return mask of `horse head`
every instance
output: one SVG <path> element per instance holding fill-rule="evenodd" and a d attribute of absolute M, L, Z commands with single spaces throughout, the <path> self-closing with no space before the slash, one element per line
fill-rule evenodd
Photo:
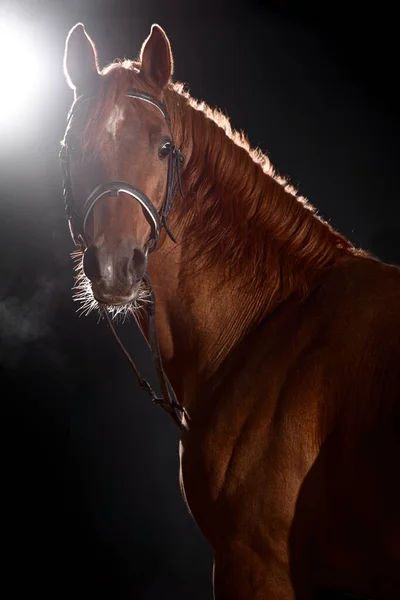
<path fill-rule="evenodd" d="M 122 69 L 118 62 L 99 72 L 95 47 L 82 24 L 77 24 L 70 32 L 67 39 L 64 60 L 64 69 L 67 81 L 74 91 L 74 102 L 70 112 L 62 150 L 64 169 L 64 192 L 72 236 L 83 252 L 83 271 L 91 283 L 92 292 L 96 302 L 116 306 L 130 304 L 137 298 L 147 267 L 148 254 L 156 249 L 163 226 L 172 237 L 167 225 L 167 219 L 180 178 L 180 172 L 183 156 L 175 144 L 171 129 L 170 118 L 163 100 L 165 90 L 173 71 L 173 60 L 169 41 L 164 31 L 155 24 L 141 49 L 140 62 L 132 64 L 130 69 Z M 129 71 L 130 80 L 128 85 L 126 75 Z"/>

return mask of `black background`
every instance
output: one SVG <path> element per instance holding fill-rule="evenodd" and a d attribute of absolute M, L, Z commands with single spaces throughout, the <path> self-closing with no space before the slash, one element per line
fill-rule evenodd
<path fill-rule="evenodd" d="M 27 27 L 40 56 L 44 74 L 39 85 L 26 89 L 23 80 L 31 58 L 0 57 L 0 61 L 14 60 L 19 83 L 12 83 L 14 95 L 25 94 L 29 101 L 16 123 L 0 130 L 0 354 L 4 468 L 2 472 L 3 526 L 7 598 L 21 598 L 36 592 L 43 598 L 78 597 L 211 600 L 212 552 L 189 515 L 180 495 L 178 479 L 178 434 L 172 422 L 139 392 L 132 374 L 106 328 L 94 315 L 78 318 L 72 296 L 73 271 L 70 253 L 73 249 L 64 215 L 57 155 L 72 95 L 63 78 L 62 59 L 66 35 L 75 22 L 82 21 L 97 45 L 101 67 L 117 57 L 136 57 L 153 21 L 161 24 L 169 35 L 175 60 L 175 77 L 188 83 L 191 93 L 230 115 L 234 128 L 246 130 L 251 142 L 266 151 L 281 174 L 289 177 L 331 223 L 354 242 L 389 262 L 400 263 L 400 206 L 398 188 L 398 57 L 395 14 L 389 3 L 324 2 L 315 6 L 308 2 L 230 2 L 134 1 L 23 0 L 2 3 L 0 18 L 16 18 Z M 153 377 L 147 349 L 130 322 L 119 330 L 147 377 Z M 0 78 L 0 93 L 10 93 L 10 83 Z"/>

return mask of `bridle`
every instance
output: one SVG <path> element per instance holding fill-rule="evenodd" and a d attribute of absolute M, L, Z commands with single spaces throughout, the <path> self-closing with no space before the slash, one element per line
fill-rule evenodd
<path fill-rule="evenodd" d="M 125 181 L 119 180 L 114 180 L 98 185 L 89 195 L 81 207 L 75 201 L 72 189 L 70 171 L 70 153 L 68 145 L 68 133 L 72 118 L 76 111 L 77 107 L 93 98 L 93 96 L 79 96 L 73 104 L 68 114 L 66 132 L 60 151 L 62 174 L 63 197 L 71 235 L 75 245 L 85 251 L 88 246 L 86 227 L 89 216 L 97 202 L 104 196 L 119 197 L 119 193 L 125 193 L 140 204 L 144 215 L 150 226 L 150 235 L 144 247 L 145 255 L 155 251 L 163 226 L 172 241 L 176 241 L 167 224 L 167 220 L 172 207 L 173 200 L 178 188 L 183 198 L 181 179 L 181 171 L 185 158 L 183 154 L 175 144 L 171 129 L 171 121 L 164 103 L 144 92 L 132 88 L 127 90 L 126 96 L 144 101 L 156 107 L 161 113 L 167 124 L 171 139 L 168 156 L 167 186 L 165 196 L 159 213 L 151 201 L 144 192 Z M 149 277 L 147 273 L 143 279 L 149 291 L 150 299 L 148 305 L 148 329 L 149 343 L 163 398 L 158 397 L 150 385 L 140 374 L 128 352 L 117 334 L 106 306 L 102 304 L 101 309 L 116 340 L 131 366 L 138 380 L 140 387 L 152 397 L 152 401 L 161 406 L 182 429 L 183 425 L 179 415 L 187 416 L 184 409 L 177 400 L 163 368 L 155 323 L 155 296 L 150 284 Z"/>
<path fill-rule="evenodd" d="M 172 205 L 173 199 L 178 187 L 182 196 L 181 171 L 185 158 L 183 154 L 175 144 L 171 129 L 171 120 L 164 104 L 146 93 L 132 88 L 127 90 L 126 96 L 142 100 L 156 107 L 161 113 L 167 124 L 172 142 L 169 148 L 167 182 L 166 193 L 159 213 L 143 191 L 127 182 L 116 180 L 107 182 L 96 187 L 88 196 L 82 207 L 77 206 L 72 191 L 70 172 L 70 154 L 68 148 L 68 130 L 73 116 L 80 105 L 94 97 L 82 96 L 77 98 L 68 114 L 66 134 L 60 152 L 63 180 L 63 193 L 66 212 L 69 223 L 72 239 L 76 245 L 82 244 L 87 247 L 86 230 L 86 225 L 90 214 L 97 202 L 105 195 L 118 197 L 121 192 L 128 194 L 141 205 L 143 213 L 151 228 L 150 236 L 145 246 L 145 250 L 149 253 L 155 250 L 163 226 L 172 240 L 176 241 L 168 227 L 167 221 Z"/>

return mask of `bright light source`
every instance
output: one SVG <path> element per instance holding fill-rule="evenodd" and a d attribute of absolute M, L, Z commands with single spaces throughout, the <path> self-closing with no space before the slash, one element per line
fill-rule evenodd
<path fill-rule="evenodd" d="M 34 43 L 23 29 L 11 22 L 3 21 L 0 16 L 0 125 L 1 129 L 20 120 L 22 124 L 24 117 L 24 112 L 29 106 L 32 97 L 38 89 L 40 70 L 39 60 L 35 57 L 36 51 Z"/>

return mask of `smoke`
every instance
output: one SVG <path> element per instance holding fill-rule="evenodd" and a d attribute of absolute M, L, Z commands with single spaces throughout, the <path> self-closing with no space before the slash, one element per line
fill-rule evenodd
<path fill-rule="evenodd" d="M 55 299 L 61 293 L 60 282 L 41 278 L 36 283 L 34 294 L 25 298 L 4 294 L 0 295 L 0 337 L 1 341 L 0 352 L 0 361 L 4 364 L 14 363 L 21 359 L 24 353 L 28 351 L 28 346 L 44 340 L 52 333 L 50 324 L 54 314 L 56 304 Z M 57 355 L 52 348 L 51 359 L 58 362 Z"/>

